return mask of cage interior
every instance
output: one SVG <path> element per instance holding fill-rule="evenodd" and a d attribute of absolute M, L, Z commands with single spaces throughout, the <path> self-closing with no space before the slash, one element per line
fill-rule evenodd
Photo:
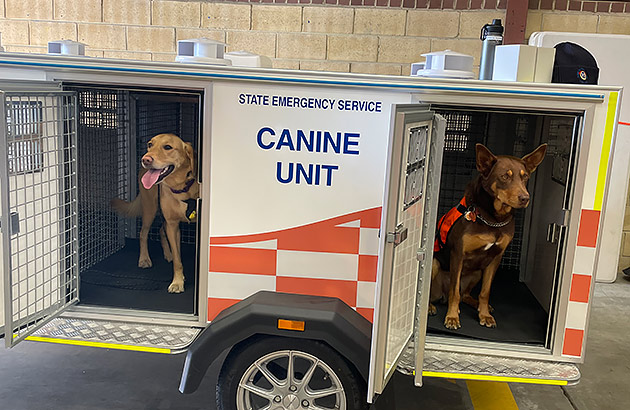
<path fill-rule="evenodd" d="M 78 216 L 80 296 L 81 304 L 178 313 L 195 313 L 197 282 L 196 262 L 197 258 L 197 228 L 195 223 L 181 223 L 181 254 L 186 278 L 185 292 L 178 294 L 168 294 L 167 289 L 172 279 L 173 267 L 164 259 L 158 230 L 164 221 L 159 211 L 152 225 L 149 237 L 149 252 L 153 266 L 149 268 L 138 268 L 140 218 L 126 218 L 114 212 L 109 203 L 114 197 L 132 201 L 138 193 L 138 174 L 141 156 L 146 152 L 147 142 L 155 135 L 161 133 L 174 133 L 197 149 L 199 133 L 199 95 L 147 90 L 140 91 L 120 88 L 105 88 L 78 86 L 69 86 L 65 89 L 76 91 L 78 98 L 77 162 L 78 174 Z"/>
<path fill-rule="evenodd" d="M 474 144 L 483 143 L 496 155 L 510 155 L 521 157 L 531 152 L 541 143 L 548 143 L 548 149 L 544 160 L 534 173 L 528 184 L 531 201 L 526 209 L 517 210 L 515 214 L 515 236 L 505 252 L 492 284 L 490 301 L 497 324 L 496 329 L 480 326 L 476 308 L 460 303 L 460 319 L 462 327 L 454 332 L 443 325 L 447 308 L 446 304 L 437 304 L 438 314 L 429 318 L 427 333 L 491 341 L 534 344 L 548 346 L 559 272 L 557 255 L 561 237 L 549 242 L 547 236 L 547 226 L 553 224 L 562 225 L 564 216 L 562 209 L 570 190 L 571 180 L 571 152 L 575 150 L 574 125 L 578 118 L 575 114 L 473 110 L 454 107 L 438 107 L 437 112 L 447 120 L 438 213 L 442 216 L 460 201 L 467 185 L 477 174 Z M 481 288 L 479 283 L 472 292 L 475 298 Z"/>

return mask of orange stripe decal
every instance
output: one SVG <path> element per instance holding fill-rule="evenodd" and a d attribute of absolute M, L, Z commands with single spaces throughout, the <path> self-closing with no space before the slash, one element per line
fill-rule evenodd
<path fill-rule="evenodd" d="M 291 229 L 281 233 L 278 237 L 278 249 L 285 250 L 340 253 L 351 254 L 358 254 L 359 246 L 360 231 L 358 228 L 346 227 L 339 227 L 335 224 L 325 220 L 324 222 L 298 229 Z"/>
<path fill-rule="evenodd" d="M 208 298 L 208 321 L 214 320 L 218 314 L 225 309 L 239 302 L 239 299 L 234 299 L 212 298 Z"/>
<path fill-rule="evenodd" d="M 577 274 L 573 274 L 571 282 L 570 301 L 577 302 L 588 303 L 589 299 L 590 289 L 592 276 L 588 275 Z"/>
<path fill-rule="evenodd" d="M 361 225 L 360 223 L 361 228 L 373 228 L 377 229 L 380 228 L 381 218 L 381 207 L 377 207 L 379 208 L 374 208 L 367 211 L 362 215 L 361 220 Z"/>
<path fill-rule="evenodd" d="M 335 245 L 342 244 L 341 248 L 336 248 L 330 244 L 323 242 L 322 238 L 318 238 L 309 242 L 301 239 L 301 245 L 306 247 L 298 248 L 290 242 L 297 236 L 295 235 L 308 236 L 314 233 L 319 235 L 323 232 L 329 235 L 343 234 L 350 235 L 350 231 L 359 230 L 356 228 L 346 228 L 337 226 L 354 221 L 359 221 L 361 228 L 379 228 L 381 219 L 381 207 L 377 207 L 313 223 L 306 225 L 276 231 L 257 234 L 236 236 L 214 236 L 210 238 L 210 245 L 232 245 L 241 243 L 260 242 L 278 239 L 278 249 L 317 252 L 352 253 L 358 253 L 358 238 L 350 244 L 340 241 L 335 241 Z M 324 239 L 330 240 L 330 236 Z"/>
<path fill-rule="evenodd" d="M 563 355 L 576 356 L 578 357 L 581 356 L 582 350 L 583 340 L 584 334 L 584 330 L 575 329 L 567 328 L 565 330 L 563 348 Z"/>
<path fill-rule="evenodd" d="M 316 295 L 320 296 L 337 297 L 350 306 L 355 308 L 357 297 L 357 281 L 352 281 L 321 279 L 302 278 L 286 277 L 276 277 L 276 292 L 283 292 L 308 295 Z"/>
<path fill-rule="evenodd" d="M 377 271 L 378 263 L 378 257 L 371 255 L 359 255 L 358 264 L 358 280 L 366 282 L 376 282 Z"/>
<path fill-rule="evenodd" d="M 372 308 L 356 308 L 357 313 L 358 313 L 372 323 L 373 323 L 374 309 Z"/>
<path fill-rule="evenodd" d="M 580 224 L 579 228 L 577 246 L 596 247 L 600 216 L 601 211 L 583 209 L 581 212 Z"/>
<path fill-rule="evenodd" d="M 212 272 L 220 272 L 250 274 L 271 275 L 276 275 L 276 251 L 268 249 L 258 249 L 215 246 L 211 246 L 210 251 L 209 270 Z"/>

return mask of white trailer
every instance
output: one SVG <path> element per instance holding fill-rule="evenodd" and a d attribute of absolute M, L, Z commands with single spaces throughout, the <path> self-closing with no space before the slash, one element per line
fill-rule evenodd
<path fill-rule="evenodd" d="M 574 364 L 582 362 L 594 281 L 600 250 L 602 205 L 614 187 L 609 186 L 622 88 L 617 87 L 523 84 L 307 72 L 5 53 L 0 55 L 3 127 L 0 160 L 6 345 L 26 340 L 166 353 L 188 352 L 180 391 L 194 392 L 208 367 L 226 348 L 230 351 L 219 377 L 219 408 L 263 408 L 273 402 L 289 408 L 295 400 L 314 408 L 362 408 L 382 392 L 395 369 L 413 374 L 419 386 L 423 376 L 554 384 L 576 383 L 580 376 Z M 462 308 L 462 330 L 450 331 L 442 326 L 442 316 L 427 318 L 432 248 L 437 217 L 458 202 L 474 170 L 474 143 L 486 143 L 495 153 L 523 155 L 545 141 L 549 146 L 547 157 L 530 182 L 532 205 L 518 214 L 515 239 L 503 258 L 491 296 L 499 327 L 489 330 L 476 324 L 476 312 Z M 107 205 L 111 197 L 134 199 L 139 161 L 147 139 L 161 132 L 174 132 L 195 146 L 199 156 L 197 222 L 181 228 L 186 291 L 178 296 L 166 293 L 171 268 L 154 251 L 152 270 L 137 269 L 137 223 L 117 216 Z"/>

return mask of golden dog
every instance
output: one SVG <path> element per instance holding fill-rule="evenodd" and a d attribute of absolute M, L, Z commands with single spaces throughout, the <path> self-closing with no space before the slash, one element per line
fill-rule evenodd
<path fill-rule="evenodd" d="M 129 217 L 142 216 L 142 226 L 140 234 L 140 251 L 138 266 L 142 268 L 150 268 L 152 264 L 147 243 L 149 231 L 155 217 L 158 205 L 158 188 L 159 190 L 159 205 L 164 218 L 164 223 L 160 229 L 160 237 L 165 259 L 169 262 L 173 261 L 173 279 L 168 288 L 169 293 L 180 293 L 184 291 L 184 277 L 180 249 L 180 222 L 189 222 L 195 219 L 195 213 L 190 211 L 189 201 L 199 198 L 199 185 L 196 179 L 196 160 L 192 145 L 183 141 L 174 134 L 158 134 L 147 143 L 147 151 L 142 158 L 142 169 L 139 174 L 139 194 L 131 203 L 117 198 L 111 200 L 111 206 L 118 212 Z"/>

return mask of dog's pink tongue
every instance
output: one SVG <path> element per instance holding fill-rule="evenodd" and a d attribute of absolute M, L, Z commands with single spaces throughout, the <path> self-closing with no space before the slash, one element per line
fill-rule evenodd
<path fill-rule="evenodd" d="M 143 185 L 147 190 L 151 188 L 156 182 L 158 179 L 160 175 L 161 170 L 151 169 L 150 169 L 143 175 L 142 180 Z"/>

